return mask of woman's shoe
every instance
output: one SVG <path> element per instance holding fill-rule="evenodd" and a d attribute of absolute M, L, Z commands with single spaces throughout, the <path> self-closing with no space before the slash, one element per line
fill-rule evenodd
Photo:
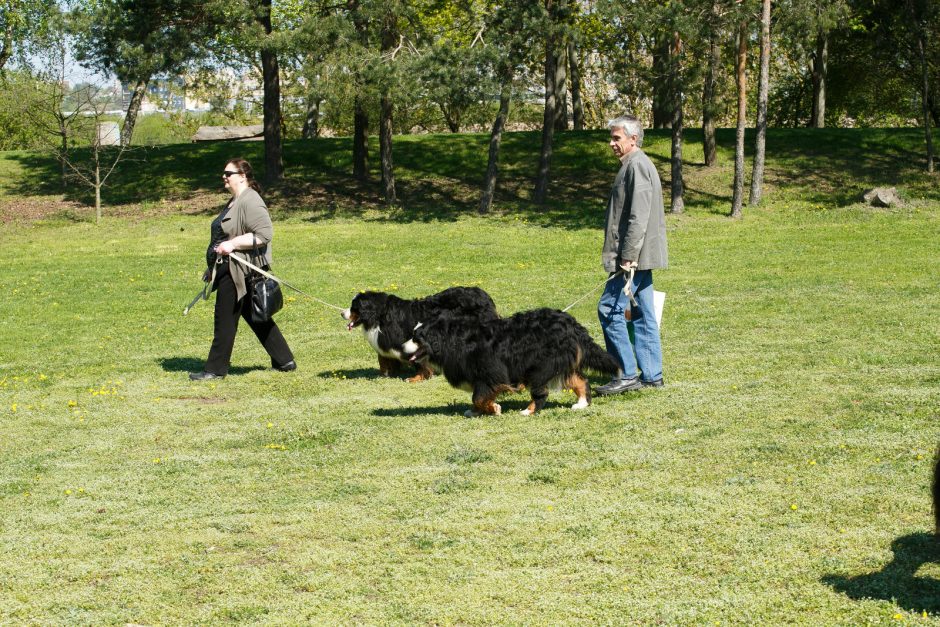
<path fill-rule="evenodd" d="M 189 373 L 189 378 L 194 381 L 199 381 L 217 379 L 223 379 L 226 375 L 222 375 L 204 371 L 200 372 L 195 372 Z"/>

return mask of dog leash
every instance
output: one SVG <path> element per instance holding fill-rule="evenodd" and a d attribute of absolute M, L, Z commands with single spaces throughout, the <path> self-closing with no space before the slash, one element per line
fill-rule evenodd
<path fill-rule="evenodd" d="M 336 306 L 309 294 L 242 258 L 236 255 L 230 255 L 231 258 L 264 276 L 273 280 L 321 304 L 339 311 L 344 311 L 344 308 Z M 183 315 L 187 315 L 190 309 L 201 300 L 208 300 L 208 296 L 211 291 L 210 287 L 214 281 L 215 273 L 214 267 L 212 277 L 203 289 L 184 310 Z M 221 263 L 221 256 L 217 259 Z"/>
<path fill-rule="evenodd" d="M 624 272 L 625 270 L 621 269 L 594 287 L 585 294 L 563 309 L 562 312 L 566 312 L 593 293 L 599 288 L 605 285 L 610 281 Z M 639 306 L 632 292 L 632 283 L 636 269 L 631 266 L 627 280 L 623 289 L 624 293 L 629 297 L 630 301 L 633 306 Z"/>

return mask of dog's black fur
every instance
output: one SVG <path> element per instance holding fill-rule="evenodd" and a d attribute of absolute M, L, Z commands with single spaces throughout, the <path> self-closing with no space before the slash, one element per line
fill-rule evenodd
<path fill-rule="evenodd" d="M 354 298 L 349 309 L 345 310 L 342 315 L 348 322 L 348 330 L 361 326 L 368 342 L 378 354 L 380 372 L 385 376 L 396 373 L 401 363 L 408 363 L 408 358 L 402 354 L 402 345 L 412 337 L 416 325 L 420 322 L 431 322 L 446 311 L 481 320 L 490 320 L 498 318 L 494 301 L 485 291 L 477 287 L 452 287 L 430 296 L 411 300 L 403 299 L 391 294 L 372 291 L 361 292 Z M 432 373 L 427 367 L 419 364 L 417 374 L 408 381 L 419 381 L 430 377 Z"/>
<path fill-rule="evenodd" d="M 443 315 L 416 328 L 413 340 L 405 347 L 415 361 L 425 363 L 442 372 L 452 386 L 472 390 L 473 409 L 470 414 L 500 414 L 502 409 L 494 401 L 500 393 L 526 388 L 530 390 L 532 401 L 523 414 L 535 413 L 545 405 L 550 387 L 562 387 L 574 390 L 579 400 L 573 408 L 586 407 L 590 401 L 590 388 L 584 373 L 585 369 L 612 374 L 619 370 L 615 359 L 593 341 L 586 329 L 567 313 L 551 309 L 536 309 L 504 318 L 482 322 L 462 316 Z"/>

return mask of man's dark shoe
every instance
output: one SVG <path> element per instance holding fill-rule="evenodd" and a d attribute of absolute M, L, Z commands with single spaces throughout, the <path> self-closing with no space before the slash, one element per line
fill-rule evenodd
<path fill-rule="evenodd" d="M 294 360 L 292 360 L 287 363 L 281 366 L 274 366 L 274 370 L 275 369 L 282 372 L 288 372 L 296 370 L 297 366 Z"/>
<path fill-rule="evenodd" d="M 637 391 L 644 387 L 638 376 L 632 378 L 613 381 L 597 388 L 594 393 L 602 396 L 618 394 L 629 391 Z"/>
<path fill-rule="evenodd" d="M 643 387 L 659 388 L 664 386 L 664 382 L 663 378 L 661 378 L 651 381 L 641 381 Z"/>
<path fill-rule="evenodd" d="M 189 378 L 194 381 L 198 381 L 218 379 L 223 379 L 226 375 L 222 375 L 204 371 L 200 372 L 195 372 L 189 373 Z"/>

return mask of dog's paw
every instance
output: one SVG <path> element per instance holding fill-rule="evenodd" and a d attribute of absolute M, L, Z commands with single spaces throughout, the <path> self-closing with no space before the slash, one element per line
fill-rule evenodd
<path fill-rule="evenodd" d="M 502 409 L 500 405 L 496 403 L 493 404 L 494 411 L 494 415 L 501 415 L 502 411 Z"/>
<path fill-rule="evenodd" d="M 464 412 L 464 416 L 468 418 L 471 418 L 478 417 L 480 414 L 471 409 L 469 409 Z"/>
<path fill-rule="evenodd" d="M 520 414 L 526 416 L 533 414 L 535 412 L 533 412 L 528 408 L 527 408 L 520 411 Z"/>
<path fill-rule="evenodd" d="M 577 402 L 570 407 L 575 410 L 582 409 L 588 407 L 590 403 L 586 398 L 581 398 Z"/>

